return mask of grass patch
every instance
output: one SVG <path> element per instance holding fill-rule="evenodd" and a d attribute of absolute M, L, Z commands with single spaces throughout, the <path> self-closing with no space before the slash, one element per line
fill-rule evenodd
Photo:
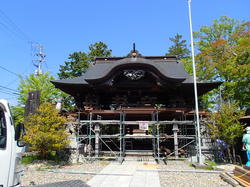
<path fill-rule="evenodd" d="M 194 167 L 193 163 L 191 162 L 190 161 L 188 165 L 191 167 Z"/>
<path fill-rule="evenodd" d="M 52 152 L 52 154 L 51 154 L 46 158 L 42 158 L 40 155 L 34 154 L 23 156 L 22 159 L 21 163 L 25 165 L 27 165 L 33 163 L 35 161 L 51 161 L 56 163 L 54 164 L 59 164 L 63 161 L 65 161 L 57 155 L 58 154 Z"/>
<path fill-rule="evenodd" d="M 37 155 L 31 155 L 27 156 L 23 156 L 22 159 L 21 163 L 25 165 L 29 164 L 36 160 L 39 160 L 39 156 Z"/>
<path fill-rule="evenodd" d="M 219 165 L 215 162 L 210 160 L 206 160 L 205 163 L 206 164 L 212 166 L 216 166 Z"/>
<path fill-rule="evenodd" d="M 209 170 L 214 170 L 213 166 L 209 165 L 206 166 L 200 168 L 202 169 Z"/>
<path fill-rule="evenodd" d="M 200 164 L 190 162 L 189 165 L 191 167 L 193 167 L 197 169 L 212 170 L 214 170 L 214 166 L 217 166 L 218 164 L 216 162 L 208 160 L 206 160 L 205 163 L 205 165 L 198 165 Z"/>
<path fill-rule="evenodd" d="M 215 166 L 219 165 L 215 162 L 210 160 L 206 160 L 205 163 L 206 167 L 205 165 L 205 169 L 210 170 L 214 170 L 214 166 Z"/>

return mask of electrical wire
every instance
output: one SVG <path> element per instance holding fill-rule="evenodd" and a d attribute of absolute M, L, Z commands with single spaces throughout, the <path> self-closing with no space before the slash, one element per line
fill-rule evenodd
<path fill-rule="evenodd" d="M 6 68 L 0 65 L 0 68 L 10 73 L 19 77 L 20 77 L 20 75 L 10 70 L 9 70 Z"/>
<path fill-rule="evenodd" d="M 0 85 L 0 88 L 7 89 L 8 90 L 17 92 L 18 91 L 4 86 Z"/>
<path fill-rule="evenodd" d="M 0 25 L 3 29 L 4 31 L 4 29 L 14 36 L 15 36 L 25 41 L 26 43 L 27 41 L 27 40 L 21 37 L 23 36 L 19 35 L 17 34 L 19 33 L 17 33 L 7 26 L 6 23 L 0 22 Z"/>
<path fill-rule="evenodd" d="M 12 81 L 10 81 L 5 85 L 3 86 L 8 87 L 14 83 L 16 83 L 19 78 L 17 78 L 13 79 Z"/>
<path fill-rule="evenodd" d="M 2 25 L 8 30 L 13 33 L 13 34 L 26 41 L 29 43 L 32 43 L 32 39 L 17 26 L 4 12 L 0 9 L 0 17 L 1 17 L 3 22 L 0 24 Z"/>
<path fill-rule="evenodd" d="M 33 41 L 26 33 L 22 31 L 18 25 L 13 22 L 0 8 L 0 29 L 8 34 L 13 37 L 17 37 L 22 40 L 29 43 L 31 45 L 31 49 L 33 49 L 34 46 L 32 45 L 37 44 L 38 46 L 38 42 Z M 17 90 L 12 89 L 7 87 L 15 81 L 11 81 L 5 86 L 0 85 L 0 92 L 6 94 L 11 95 L 20 95 Z M 20 78 L 21 75 L 14 72 L 0 65 L 0 69 L 4 70 Z"/>
<path fill-rule="evenodd" d="M 9 95 L 21 95 L 19 93 L 11 92 L 4 91 L 0 90 L 0 93 L 3 93 Z"/>
<path fill-rule="evenodd" d="M 20 95 L 17 90 L 16 90 L 3 86 L 0 85 L 0 92 L 8 95 Z"/>
<path fill-rule="evenodd" d="M 6 96 L 4 99 L 8 100 L 12 99 L 15 99 L 19 96 L 12 96 L 14 97 L 10 97 L 6 98 Z"/>

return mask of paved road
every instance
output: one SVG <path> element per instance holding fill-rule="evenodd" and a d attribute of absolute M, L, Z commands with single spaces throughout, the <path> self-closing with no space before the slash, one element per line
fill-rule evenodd
<path fill-rule="evenodd" d="M 103 175 L 98 175 L 92 178 L 87 184 L 92 187 L 117 187 L 115 186 L 124 187 L 160 187 L 160 185 L 159 176 L 157 171 L 152 171 L 152 169 L 156 169 L 157 168 L 157 164 L 153 161 L 142 162 L 134 161 L 125 161 L 121 164 L 117 163 L 118 162 L 113 162 L 111 163 L 102 170 L 100 174 L 102 174 Z"/>

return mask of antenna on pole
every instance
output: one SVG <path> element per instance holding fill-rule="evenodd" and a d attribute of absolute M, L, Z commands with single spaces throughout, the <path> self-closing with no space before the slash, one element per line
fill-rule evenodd
<path fill-rule="evenodd" d="M 34 57 L 35 55 L 37 59 L 35 60 L 33 60 L 33 64 L 36 68 L 35 73 L 35 75 L 38 75 L 43 74 L 42 66 L 42 62 L 43 63 L 45 62 L 45 58 L 46 56 L 44 52 L 44 48 L 43 45 L 39 44 L 33 44 L 33 45 L 35 49 L 34 50 L 34 54 L 35 52 Z"/>

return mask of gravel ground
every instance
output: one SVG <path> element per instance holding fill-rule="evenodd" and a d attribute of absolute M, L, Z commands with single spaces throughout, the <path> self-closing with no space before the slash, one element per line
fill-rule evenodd
<path fill-rule="evenodd" d="M 223 186 L 227 187 L 231 186 L 220 178 L 219 174 L 199 173 L 190 173 L 170 172 L 159 172 L 160 182 L 162 187 L 177 187 L 175 186 L 182 187 L 219 187 Z M 194 170 L 196 169 L 188 165 L 188 162 L 182 161 L 168 161 L 166 166 L 165 164 L 159 164 L 159 169 L 176 170 Z"/>
<path fill-rule="evenodd" d="M 51 165 L 47 163 L 41 163 L 31 164 L 26 166 L 25 170 L 24 175 L 21 179 L 22 186 L 41 185 L 49 183 L 53 183 L 67 181 L 74 181 L 79 180 L 83 182 L 86 182 L 91 179 L 94 175 L 88 174 L 78 174 L 56 173 L 46 171 L 47 169 L 54 169 L 56 168 L 62 170 L 68 170 L 90 172 L 99 172 L 110 162 L 102 161 L 96 161 L 92 162 L 87 162 L 79 164 L 68 165 L 57 167 L 59 166 L 54 166 L 51 168 Z M 214 187 L 218 187 L 223 186 L 227 187 L 232 186 L 222 180 L 219 176 L 219 174 L 197 173 L 188 173 L 170 172 L 166 172 L 162 171 L 164 172 L 159 172 L 160 183 L 162 187 L 192 187 L 207 187 L 205 186 Z M 166 165 L 161 163 L 158 167 L 159 169 L 174 170 L 194 170 L 196 169 L 188 165 L 188 162 L 182 161 L 168 161 Z"/>
<path fill-rule="evenodd" d="M 42 163 L 44 164 L 38 163 L 40 164 L 31 164 L 25 167 L 25 170 L 24 174 L 21 178 L 21 185 L 24 186 L 36 185 L 40 185 L 48 183 L 52 183 L 66 181 L 79 180 L 85 182 L 86 182 L 91 179 L 94 175 L 86 174 L 74 174 L 47 172 L 46 169 L 54 169 L 54 167 L 51 168 L 51 166 L 47 164 Z M 96 161 L 94 162 L 87 162 L 79 164 L 68 165 L 57 167 L 57 169 L 64 170 L 84 171 L 85 172 L 99 172 L 109 163 L 105 161 Z"/>

